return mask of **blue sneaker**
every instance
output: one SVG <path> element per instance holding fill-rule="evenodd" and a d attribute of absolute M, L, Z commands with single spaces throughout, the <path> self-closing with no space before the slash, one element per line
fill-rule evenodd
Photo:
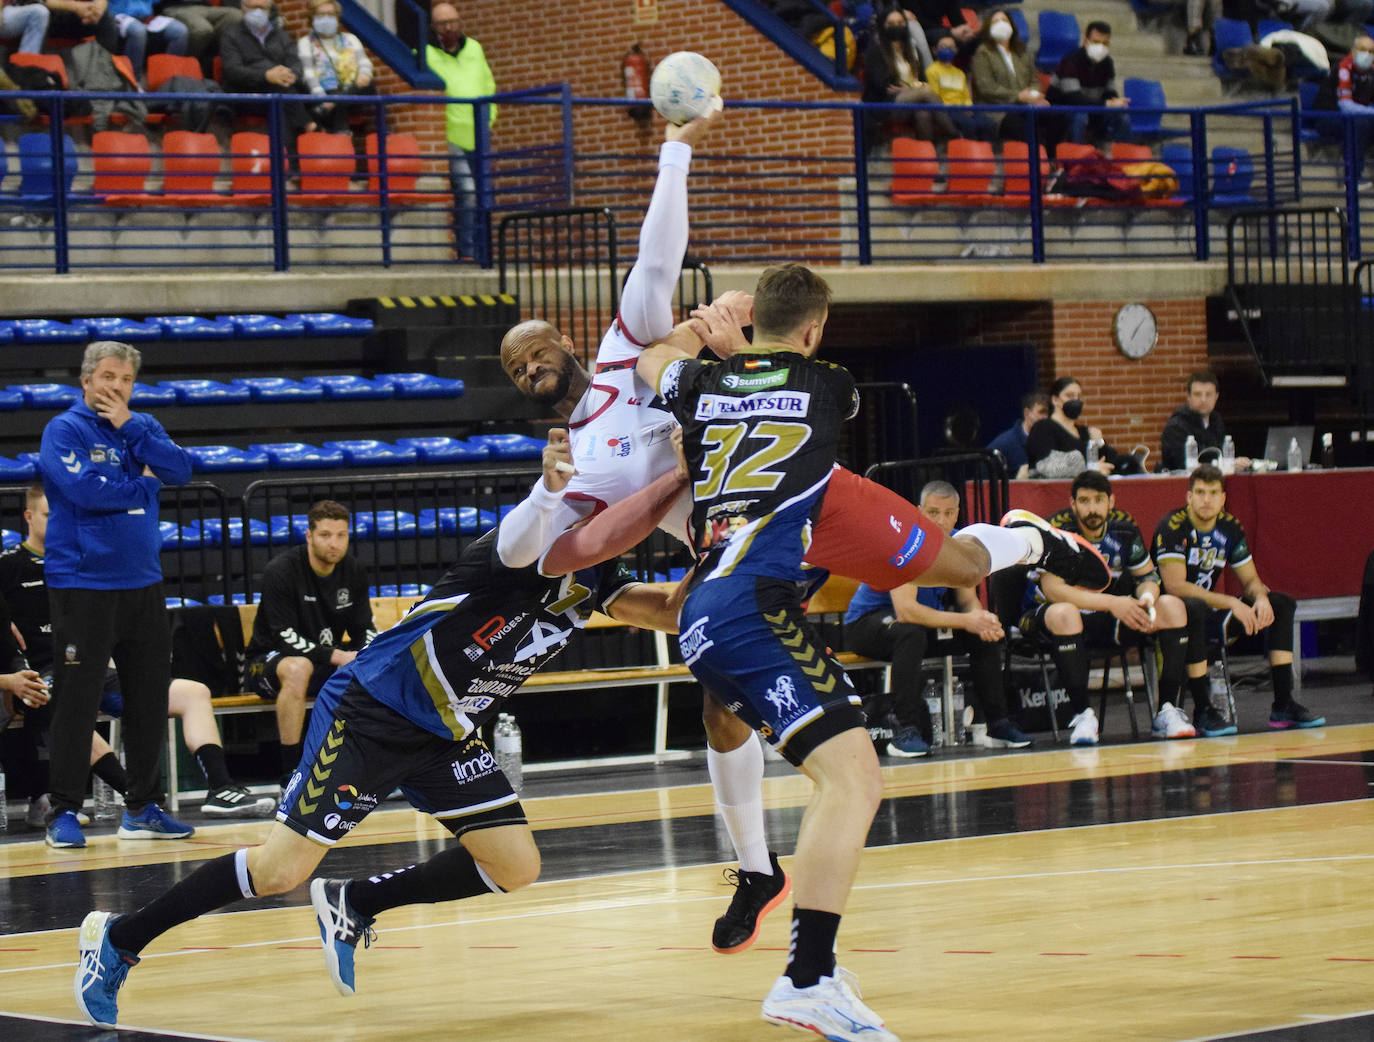
<path fill-rule="evenodd" d="M 377 934 L 370 928 L 375 919 L 362 917 L 349 906 L 346 898 L 347 880 L 317 878 L 310 883 L 311 904 L 316 914 L 322 940 L 323 951 L 329 973 L 337 990 L 346 997 L 355 994 L 354 973 L 354 955 L 359 939 L 368 947 Z"/>
<path fill-rule="evenodd" d="M 45 841 L 48 846 L 55 848 L 85 848 L 86 842 L 75 812 L 68 810 L 61 813 L 47 826 Z"/>
<path fill-rule="evenodd" d="M 1194 724 L 1197 732 L 1206 737 L 1217 737 L 1237 734 L 1237 726 L 1231 722 L 1219 711 L 1209 704 L 1195 713 Z"/>
<path fill-rule="evenodd" d="M 1313 728 L 1323 726 L 1326 718 L 1317 716 L 1300 704 L 1295 701 L 1290 700 L 1285 708 L 1272 710 L 1269 720 L 1269 727 L 1277 729 L 1302 728 Z"/>
<path fill-rule="evenodd" d="M 118 1019 L 117 994 L 131 968 L 139 963 L 140 958 L 113 946 L 108 937 L 109 927 L 118 917 L 106 912 L 93 911 L 86 916 L 80 927 L 78 943 L 80 958 L 74 981 L 75 1000 L 83 1015 L 95 1026 L 114 1028 Z"/>
<path fill-rule="evenodd" d="M 193 827 L 184 824 L 172 818 L 156 804 L 150 803 L 136 816 L 125 811 L 117 834 L 119 838 L 134 840 L 177 840 L 189 838 L 195 831 Z"/>
<path fill-rule="evenodd" d="M 930 747 L 924 740 L 918 730 L 913 728 L 899 730 L 887 747 L 887 753 L 892 756 L 906 758 L 913 758 L 927 756 L 930 751 Z"/>

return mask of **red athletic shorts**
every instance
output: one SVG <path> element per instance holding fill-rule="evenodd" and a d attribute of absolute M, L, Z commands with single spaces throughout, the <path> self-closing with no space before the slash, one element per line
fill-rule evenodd
<path fill-rule="evenodd" d="M 914 505 L 887 488 L 836 465 L 827 487 L 818 521 L 813 528 L 811 545 L 804 561 L 847 578 L 859 580 L 879 591 L 888 591 L 918 578 L 931 566 L 943 546 L 944 533 Z"/>

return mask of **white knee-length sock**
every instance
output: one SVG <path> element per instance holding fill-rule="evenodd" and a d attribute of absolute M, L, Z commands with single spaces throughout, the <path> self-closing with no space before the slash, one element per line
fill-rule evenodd
<path fill-rule="evenodd" d="M 1031 563 L 1038 559 L 1041 551 L 1040 533 L 1030 528 L 1009 528 L 983 523 L 975 523 L 962 528 L 955 538 L 972 537 L 987 550 L 991 559 L 990 572 L 1021 564 Z"/>
<path fill-rule="evenodd" d="M 737 749 L 723 753 L 707 747 L 707 763 L 718 807 L 736 851 L 741 870 L 771 875 L 772 870 L 765 831 L 761 787 L 764 774 L 763 752 L 757 737 L 752 735 Z"/>

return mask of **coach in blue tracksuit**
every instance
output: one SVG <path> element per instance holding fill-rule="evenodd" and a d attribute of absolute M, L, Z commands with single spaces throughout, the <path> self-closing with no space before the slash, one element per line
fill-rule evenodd
<path fill-rule="evenodd" d="M 158 507 L 161 484 L 185 484 L 192 477 L 189 457 L 150 415 L 130 412 L 128 405 L 141 356 L 135 348 L 115 341 L 97 341 L 86 348 L 81 369 L 82 398 L 45 425 L 39 463 L 50 510 L 45 567 L 50 600 L 54 662 L 50 766 L 52 810 L 46 834 L 50 847 L 84 847 L 86 842 L 75 813 L 82 805 L 89 764 L 89 750 L 108 660 L 114 658 L 124 696 L 124 737 L 129 785 L 119 836 L 130 839 L 183 839 L 194 831 L 167 816 L 158 805 L 163 798 L 160 759 L 170 677 L 170 638 L 162 585 Z"/>

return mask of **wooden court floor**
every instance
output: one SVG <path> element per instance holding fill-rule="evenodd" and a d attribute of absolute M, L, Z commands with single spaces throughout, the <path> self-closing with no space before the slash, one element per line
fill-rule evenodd
<path fill-rule="evenodd" d="M 1292 1038 L 1369 1038 L 1374 999 L 1374 934 L 1369 895 L 1374 868 L 1374 725 L 1351 725 L 1302 733 L 987 756 L 884 768 L 889 796 L 874 828 L 839 938 L 840 962 L 858 973 L 866 999 L 902 1039 L 1183 1040 L 1249 1035 L 1287 1026 Z M 727 902 L 721 840 L 704 784 L 532 800 L 526 804 L 547 854 L 544 881 L 520 893 L 384 913 L 374 947 L 358 954 L 358 996 L 338 997 L 324 972 L 314 920 L 302 891 L 270 907 L 217 914 L 179 928 L 152 946 L 122 992 L 120 1033 L 74 1027 L 75 926 L 93 903 L 118 910 L 135 906 L 193 863 L 256 840 L 264 824 L 209 826 L 188 844 L 137 844 L 95 836 L 86 852 L 53 852 L 37 841 L 0 845 L 0 1040 L 212 1037 L 290 1042 L 327 1039 L 642 1040 L 743 1040 L 803 1037 L 759 1020 L 759 1002 L 784 964 L 788 923 L 784 909 L 770 918 L 755 949 L 730 957 L 709 950 L 710 923 Z M 444 833 L 408 809 L 378 812 L 323 864 L 327 874 L 355 874 L 404 865 L 439 848 Z M 770 839 L 788 852 L 809 783 L 784 775 L 767 781 Z M 1319 1032 L 1344 1023 L 1348 1034 Z"/>

